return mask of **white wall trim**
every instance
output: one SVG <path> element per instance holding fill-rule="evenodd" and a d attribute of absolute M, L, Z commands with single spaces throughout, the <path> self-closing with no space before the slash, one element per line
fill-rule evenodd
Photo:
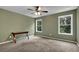
<path fill-rule="evenodd" d="M 57 38 L 45 36 L 39 36 L 41 37 L 50 39 L 62 41 L 66 42 L 75 43 L 76 45 L 77 42 L 76 41 L 68 40 L 64 39 L 64 40 L 60 38 Z"/>
<path fill-rule="evenodd" d="M 12 40 L 8 41 L 2 42 L 0 44 L 4 44 L 9 43 L 14 41 Z"/>

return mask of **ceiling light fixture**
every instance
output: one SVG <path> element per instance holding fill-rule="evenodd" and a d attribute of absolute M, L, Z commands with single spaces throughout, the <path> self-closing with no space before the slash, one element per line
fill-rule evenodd
<path fill-rule="evenodd" d="M 41 7 L 39 7 L 38 9 L 40 12 L 41 8 Z"/>
<path fill-rule="evenodd" d="M 36 13 L 35 11 L 35 15 L 38 15 L 37 11 Z"/>
<path fill-rule="evenodd" d="M 41 13 L 39 12 L 35 12 L 35 15 L 41 15 Z"/>
<path fill-rule="evenodd" d="M 39 15 L 39 16 L 43 14 L 41 13 L 47 13 L 49 12 L 45 10 L 41 10 L 43 9 L 39 6 L 35 6 L 35 9 L 29 9 L 28 7 L 28 10 L 33 11 L 35 12 L 31 14 L 38 15 Z"/>

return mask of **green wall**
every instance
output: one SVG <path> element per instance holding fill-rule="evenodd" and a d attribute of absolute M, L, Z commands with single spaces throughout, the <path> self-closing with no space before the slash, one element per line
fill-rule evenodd
<path fill-rule="evenodd" d="M 56 14 L 43 17 L 40 18 L 43 19 L 43 31 L 44 32 L 40 33 L 35 32 L 36 35 L 42 35 L 49 36 L 62 39 L 73 40 L 75 41 L 76 39 L 76 10 L 70 10 L 72 11 L 61 12 L 63 13 L 58 13 Z M 66 35 L 58 34 L 58 16 L 66 15 L 70 15 L 68 14 L 73 14 L 73 36 L 71 35 Z"/>
<path fill-rule="evenodd" d="M 77 13 L 77 40 L 79 44 L 79 8 L 78 6 Z"/>
<path fill-rule="evenodd" d="M 11 32 L 15 32 L 24 31 L 29 31 L 31 33 L 29 34 L 34 34 L 34 19 L 31 18 L 26 16 L 22 15 L 12 12 L 1 9 L 0 10 L 0 42 L 7 40 L 7 39 Z"/>

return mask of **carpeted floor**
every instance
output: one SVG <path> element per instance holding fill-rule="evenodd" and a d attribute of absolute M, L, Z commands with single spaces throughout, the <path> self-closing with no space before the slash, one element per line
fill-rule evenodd
<path fill-rule="evenodd" d="M 0 52 L 78 52 L 79 50 L 78 46 L 75 44 L 61 41 L 54 40 L 42 38 L 40 37 L 35 37 L 35 36 L 29 39 L 30 40 L 24 39 L 21 38 L 21 40 L 18 40 L 16 44 L 15 43 L 11 43 L 0 45 Z"/>

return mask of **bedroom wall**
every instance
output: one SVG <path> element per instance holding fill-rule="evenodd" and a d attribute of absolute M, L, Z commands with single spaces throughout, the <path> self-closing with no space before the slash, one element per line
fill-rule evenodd
<path fill-rule="evenodd" d="M 34 34 L 34 19 L 31 18 L 26 16 L 22 15 L 12 12 L 1 9 L 0 10 L 0 42 L 2 42 L 6 40 L 7 40 L 7 39 L 11 32 L 16 32 L 25 31 L 29 31 L 31 35 Z"/>
<path fill-rule="evenodd" d="M 78 6 L 77 13 L 77 40 L 79 44 L 79 8 Z"/>
<path fill-rule="evenodd" d="M 56 14 L 43 17 L 40 18 L 43 19 L 43 31 L 44 32 L 40 33 L 35 32 L 36 35 L 42 35 L 49 36 L 62 39 L 72 40 L 76 41 L 76 10 L 71 10 L 73 11 L 69 11 L 58 13 Z M 66 15 L 70 15 L 68 14 L 73 14 L 73 36 L 71 35 L 66 35 L 58 34 L 58 16 Z"/>

